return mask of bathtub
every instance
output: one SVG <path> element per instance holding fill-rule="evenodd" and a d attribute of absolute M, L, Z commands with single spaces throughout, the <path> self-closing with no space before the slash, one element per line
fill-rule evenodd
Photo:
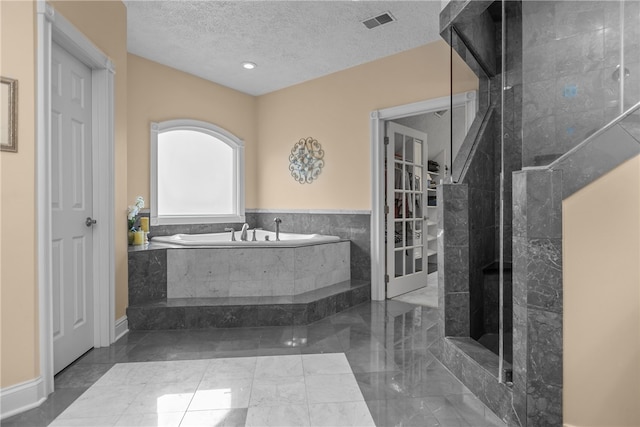
<path fill-rule="evenodd" d="M 277 296 L 294 296 L 328 287 L 350 279 L 350 242 L 339 237 L 314 234 L 302 234 L 280 233 L 280 241 L 275 241 L 275 232 L 256 230 L 257 241 L 239 241 L 240 231 L 235 232 L 236 241 L 230 241 L 231 232 L 207 234 L 178 234 L 171 236 L 152 237 L 150 248 L 166 249 L 166 274 L 167 298 L 211 298 Z M 248 240 L 254 235 L 252 230 L 248 232 Z"/>
<path fill-rule="evenodd" d="M 170 236 L 159 236 L 151 238 L 153 243 L 162 243 L 182 246 L 197 247 L 272 247 L 276 246 L 285 247 L 295 247 L 311 245 L 330 242 L 336 242 L 341 239 L 336 236 L 332 236 L 316 234 L 309 234 L 279 233 L 280 241 L 276 241 L 276 236 L 275 232 L 260 230 L 255 231 L 256 241 L 252 241 L 253 235 L 253 229 L 247 232 L 247 241 L 240 240 L 241 231 L 234 231 L 235 241 L 231 241 L 231 232 L 200 234 L 177 234 Z"/>

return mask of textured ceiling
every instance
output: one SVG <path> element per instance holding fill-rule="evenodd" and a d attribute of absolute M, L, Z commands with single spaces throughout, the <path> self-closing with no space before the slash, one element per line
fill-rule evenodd
<path fill-rule="evenodd" d="M 129 52 L 252 95 L 260 95 L 426 44 L 439 39 L 438 22 L 441 1 L 178 1 L 142 1 L 130 0 L 126 2 L 128 10 L 128 48 Z M 388 11 L 398 20 L 369 30 L 360 22 Z M 241 67 L 242 61 L 251 61 L 259 66 L 250 72 Z"/>

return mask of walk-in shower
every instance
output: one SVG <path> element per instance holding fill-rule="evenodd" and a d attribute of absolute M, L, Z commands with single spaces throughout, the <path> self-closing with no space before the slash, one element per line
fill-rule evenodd
<path fill-rule="evenodd" d="M 462 185 L 468 204 L 468 259 L 460 259 L 468 268 L 468 301 L 468 325 L 460 330 L 451 328 L 451 336 L 469 336 L 499 356 L 499 367 L 495 373 L 501 382 L 509 382 L 512 361 L 514 301 L 521 306 L 546 300 L 549 295 L 513 295 L 512 265 L 517 254 L 513 254 L 514 224 L 512 172 L 550 165 L 640 101 L 640 1 L 621 1 L 523 1 L 475 2 L 473 13 L 451 7 L 450 13 L 459 13 L 442 33 L 452 46 L 452 55 L 460 55 L 480 79 L 477 119 L 459 153 L 452 163 L 451 183 Z M 460 298 L 460 286 L 448 290 L 449 299 Z M 531 254 L 533 263 L 548 255 L 543 247 L 539 253 Z M 456 86 L 455 76 L 459 75 L 451 61 L 452 88 Z M 451 134 L 460 124 L 453 119 L 451 123 Z M 544 294 L 546 287 L 542 283 L 540 292 Z"/>
<path fill-rule="evenodd" d="M 636 0 L 604 1 L 451 1 L 441 14 L 441 35 L 450 43 L 452 58 L 458 54 L 480 79 L 477 117 L 453 163 L 451 181 L 439 188 L 438 199 L 442 207 L 439 235 L 439 271 L 443 272 L 440 287 L 444 338 L 441 359 L 476 394 L 512 425 L 560 425 L 562 421 L 563 359 L 563 305 L 562 202 L 569 195 L 640 151 L 640 103 L 640 2 Z M 451 60 L 452 89 L 457 73 Z M 461 124 L 451 121 L 451 132 Z"/>

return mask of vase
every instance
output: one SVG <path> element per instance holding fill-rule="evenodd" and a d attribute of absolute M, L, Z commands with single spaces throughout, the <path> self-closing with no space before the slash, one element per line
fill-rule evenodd
<path fill-rule="evenodd" d="M 145 235 L 144 231 L 140 230 L 133 232 L 134 236 L 133 243 L 133 245 L 139 246 L 140 245 L 144 245 L 145 243 Z"/>

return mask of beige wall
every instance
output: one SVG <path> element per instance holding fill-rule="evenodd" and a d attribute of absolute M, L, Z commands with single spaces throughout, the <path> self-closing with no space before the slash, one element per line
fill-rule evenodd
<path fill-rule="evenodd" d="M 256 207 L 256 145 L 257 141 L 256 122 L 256 98 L 251 96 L 145 59 L 130 53 L 128 64 L 128 101 L 129 105 L 128 152 L 129 159 L 128 172 L 128 196 L 129 204 L 133 204 L 135 197 L 141 195 L 149 202 L 150 123 L 181 118 L 195 119 L 209 122 L 221 127 L 244 140 L 245 145 L 246 187 L 246 207 Z"/>
<path fill-rule="evenodd" d="M 115 155 L 114 159 L 115 171 L 115 244 L 116 286 L 116 302 L 115 315 L 116 319 L 124 316 L 127 303 L 128 274 L 127 265 L 127 237 L 126 232 L 119 232 L 127 229 L 126 217 L 127 213 L 127 87 L 127 48 L 126 39 L 127 35 L 126 8 L 122 2 L 118 1 L 51 1 L 55 9 L 72 23 L 114 62 L 115 68 Z"/>
<path fill-rule="evenodd" d="M 35 201 L 35 4 L 28 2 L 0 1 L 1 17 L 0 75 L 18 80 L 18 153 L 0 152 L 0 335 L 1 342 L 0 355 L 0 386 L 4 387 L 32 379 L 39 374 L 38 323 L 38 313 L 35 234 L 36 230 Z"/>
<path fill-rule="evenodd" d="M 255 98 L 134 55 L 129 55 L 128 87 L 129 117 L 129 141 L 128 198 L 131 203 L 138 194 L 149 200 L 149 122 L 181 118 L 194 118 L 211 122 L 226 129 L 245 140 L 246 168 L 246 208 L 270 209 L 370 209 L 370 111 L 448 95 L 449 89 L 449 48 L 444 40 Z M 311 185 L 300 185 L 290 177 L 288 157 L 294 143 L 308 135 L 317 138 L 325 150 L 325 167 L 318 180 Z M 477 89 L 477 77 L 456 57 L 456 92 Z"/>
<path fill-rule="evenodd" d="M 442 40 L 424 46 L 261 96 L 258 100 L 259 135 L 258 154 L 258 207 L 265 209 L 330 209 L 371 210 L 370 189 L 370 113 L 375 110 L 449 95 L 449 46 Z M 316 182 L 302 185 L 293 180 L 288 169 L 290 149 L 297 140 L 310 136 L 318 140 L 325 152 L 325 167 Z M 477 77 L 456 57 L 455 93 L 477 89 Z"/>
<path fill-rule="evenodd" d="M 565 426 L 640 426 L 640 156 L 627 162 L 567 199 L 563 203 L 564 357 L 564 388 L 563 397 Z"/>
<path fill-rule="evenodd" d="M 39 375 L 37 268 L 36 246 L 35 189 L 35 128 L 36 16 L 35 3 L 30 1 L 1 1 L 2 14 L 2 57 L 1 75 L 19 79 L 19 153 L 0 153 L 0 213 L 1 250 L 0 254 L 1 336 L 1 388 L 35 378 Z M 63 15 L 114 61 L 116 70 L 115 85 L 115 167 L 116 229 L 126 230 L 127 134 L 127 95 L 126 8 L 120 1 L 84 1 L 62 2 L 51 2 L 57 13 Z M 126 307 L 127 275 L 127 248 L 126 233 L 116 233 L 116 286 L 117 296 L 116 317 L 122 316 Z"/>

